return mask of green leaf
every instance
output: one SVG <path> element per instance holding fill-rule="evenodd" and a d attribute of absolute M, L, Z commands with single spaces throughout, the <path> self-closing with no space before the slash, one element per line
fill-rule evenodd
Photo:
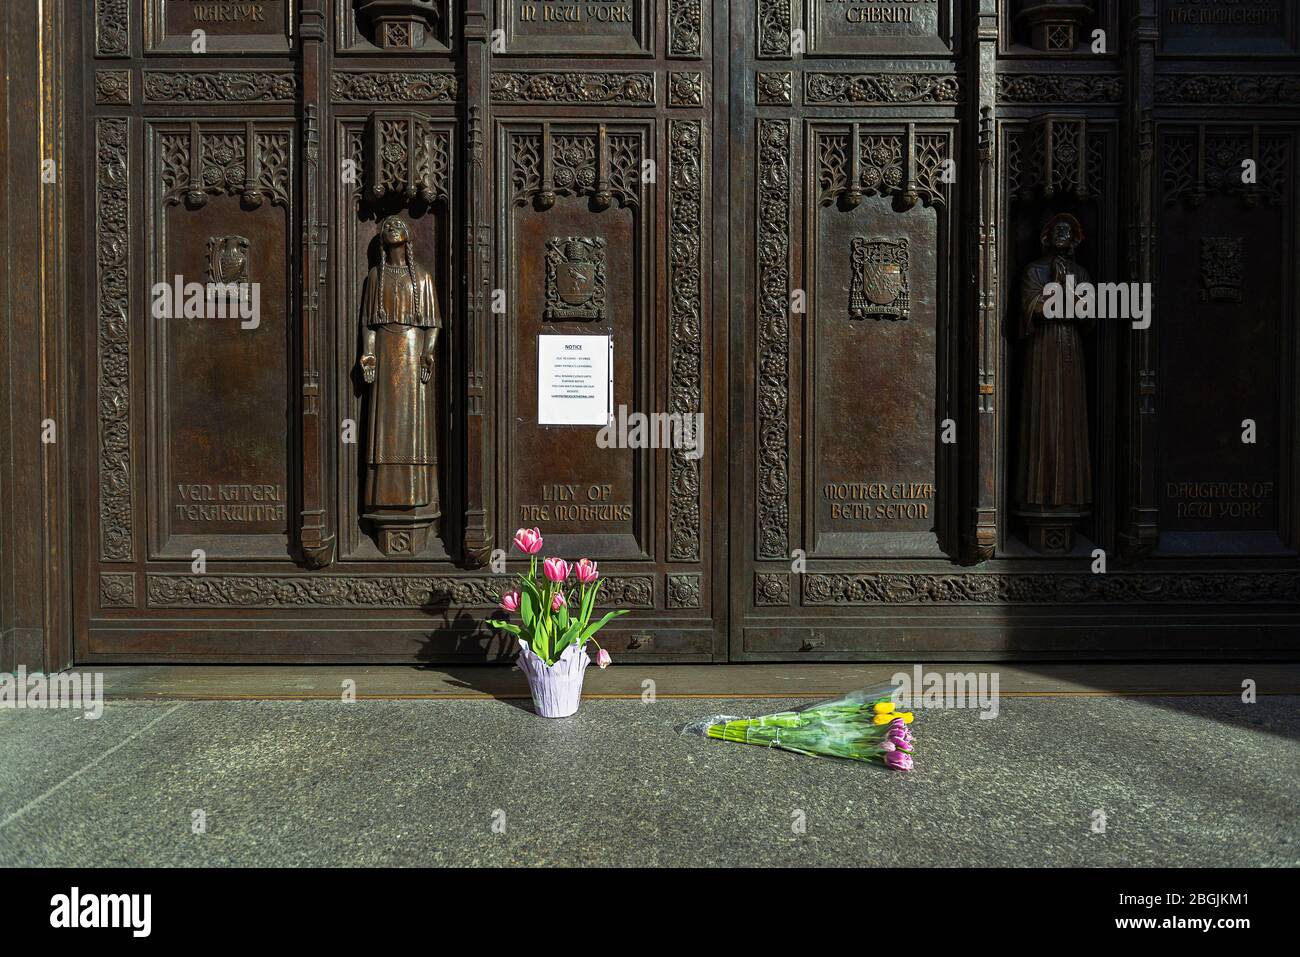
<path fill-rule="evenodd" d="M 529 588 L 526 582 L 521 590 L 520 609 L 521 618 L 526 626 L 534 631 L 539 602 L 534 588 Z"/>
<path fill-rule="evenodd" d="M 556 645 L 555 656 L 557 660 L 565 649 L 571 644 L 575 642 L 581 630 L 582 625 L 580 621 L 573 621 L 564 632 L 558 640 Z"/>
<path fill-rule="evenodd" d="M 522 630 L 519 626 L 507 621 L 495 619 L 488 619 L 488 624 L 498 629 L 506 630 L 512 634 L 518 636 L 522 636 Z"/>
<path fill-rule="evenodd" d="M 590 638 L 597 632 L 615 618 L 619 616 L 628 614 L 630 610 L 617 610 L 605 614 L 599 621 L 594 624 L 588 625 L 582 632 L 580 636 L 580 640 L 584 641 Z"/>

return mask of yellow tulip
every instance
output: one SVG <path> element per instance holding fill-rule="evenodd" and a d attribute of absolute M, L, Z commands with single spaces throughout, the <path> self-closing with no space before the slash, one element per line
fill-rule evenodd
<path fill-rule="evenodd" d="M 897 716 L 891 713 L 886 714 L 876 714 L 873 719 L 873 723 L 877 725 L 883 725 L 889 723 Z"/>
<path fill-rule="evenodd" d="M 894 705 L 892 701 L 882 701 L 873 705 L 873 709 L 876 714 L 888 714 L 894 712 Z"/>

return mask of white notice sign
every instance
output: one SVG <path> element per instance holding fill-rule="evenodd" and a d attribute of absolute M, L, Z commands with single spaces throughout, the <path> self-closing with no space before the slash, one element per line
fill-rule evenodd
<path fill-rule="evenodd" d="M 538 423 L 545 425 L 604 425 L 608 424 L 611 387 L 612 351 L 610 336 L 576 335 L 539 335 L 538 340 Z"/>

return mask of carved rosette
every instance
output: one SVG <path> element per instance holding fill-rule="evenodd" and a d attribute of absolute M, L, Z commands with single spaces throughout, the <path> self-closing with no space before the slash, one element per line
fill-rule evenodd
<path fill-rule="evenodd" d="M 698 574 L 677 574 L 667 576 L 666 595 L 666 607 L 671 608 L 697 608 L 701 607 L 702 576 Z"/>
<path fill-rule="evenodd" d="M 759 72 L 756 77 L 756 101 L 758 105 L 790 105 L 792 101 L 793 74 L 789 71 Z"/>
<path fill-rule="evenodd" d="M 703 74 L 697 71 L 684 71 L 682 72 L 670 72 L 668 78 L 668 106 L 673 107 L 697 107 L 703 104 Z"/>
<path fill-rule="evenodd" d="M 757 396 L 758 445 L 757 450 L 757 549 L 760 558 L 787 558 L 789 527 L 789 339 L 791 192 L 791 121 L 784 119 L 760 120 L 758 129 L 757 190 Z"/>
<path fill-rule="evenodd" d="M 668 288 L 672 291 L 669 306 L 669 412 L 694 417 L 702 413 L 702 258 L 702 123 L 697 120 L 674 120 L 669 122 L 669 183 Z M 670 561 L 699 561 L 701 550 L 701 479 L 698 453 L 675 447 L 669 458 L 669 491 L 668 544 Z M 705 441 L 702 431 L 693 434 L 697 443 Z"/>
<path fill-rule="evenodd" d="M 97 70 L 95 76 L 95 103 L 102 105 L 129 105 L 131 101 L 131 72 L 127 70 Z"/>
<path fill-rule="evenodd" d="M 613 104 L 651 107 L 655 105 L 655 79 L 653 73 L 606 72 L 501 71 L 491 74 L 490 90 L 491 102 L 495 104 L 560 103 Z"/>
<path fill-rule="evenodd" d="M 449 604 L 458 607 L 493 608 L 499 605 L 503 591 L 513 586 L 511 576 L 305 575 L 195 575 L 149 574 L 146 581 L 147 605 L 152 608 L 220 607 L 286 607 L 405 608 Z M 654 604 L 653 577 L 647 576 L 610 576 L 604 579 L 598 603 L 602 607 L 652 608 Z"/>
<path fill-rule="evenodd" d="M 789 606 L 791 598 L 791 576 L 787 573 L 760 573 L 755 575 L 755 592 L 754 599 L 755 605 L 765 607 L 784 607 Z"/>
<path fill-rule="evenodd" d="M 137 608 L 136 587 L 136 577 L 134 573 L 113 573 L 100 575 L 99 605 L 104 608 Z"/>
<path fill-rule="evenodd" d="M 98 389 L 100 557 L 103 561 L 128 562 L 134 559 L 133 499 L 130 438 L 131 415 L 130 374 L 130 274 L 129 119 L 107 117 L 96 122 L 96 171 L 95 198 Z"/>

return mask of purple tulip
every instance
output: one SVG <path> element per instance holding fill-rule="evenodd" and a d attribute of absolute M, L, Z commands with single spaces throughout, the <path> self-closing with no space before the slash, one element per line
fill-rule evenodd
<path fill-rule="evenodd" d="M 911 755 L 900 751 L 886 752 L 883 759 L 886 766 L 894 770 L 907 771 L 913 769 L 913 760 Z"/>
<path fill-rule="evenodd" d="M 881 742 L 881 747 L 884 752 L 893 752 L 897 749 L 896 745 L 892 739 L 888 738 Z"/>

